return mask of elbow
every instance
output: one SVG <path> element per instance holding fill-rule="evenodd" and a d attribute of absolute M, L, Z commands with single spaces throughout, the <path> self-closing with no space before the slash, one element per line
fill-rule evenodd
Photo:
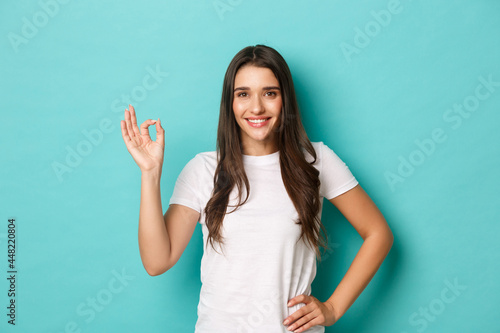
<path fill-rule="evenodd" d="M 386 246 L 387 251 L 386 252 L 388 253 L 392 247 L 394 242 L 394 236 L 390 228 L 387 228 L 384 234 L 384 238 Z"/>
<path fill-rule="evenodd" d="M 394 235 L 392 231 L 388 225 L 387 227 L 387 231 L 388 237 L 390 241 L 391 247 L 394 241 Z"/>
<path fill-rule="evenodd" d="M 394 241 L 394 236 L 390 228 L 388 227 L 383 227 L 385 228 L 380 228 L 377 230 L 375 230 L 367 236 L 365 240 L 369 238 L 374 240 L 378 243 L 380 248 L 384 253 L 388 254 L 393 245 Z"/>
<path fill-rule="evenodd" d="M 161 275 L 170 269 L 170 267 L 149 267 L 144 266 L 145 269 L 149 276 L 157 276 Z"/>
<path fill-rule="evenodd" d="M 388 251 L 392 248 L 394 241 L 394 236 L 392 232 L 392 231 L 389 230 L 388 241 L 387 240 L 388 244 Z"/>
<path fill-rule="evenodd" d="M 146 269 L 146 273 L 147 271 L 148 275 L 153 276 L 157 276 L 162 274 L 163 273 L 159 271 L 155 271 L 150 269 Z"/>
<path fill-rule="evenodd" d="M 390 250 L 394 242 L 394 236 L 392 231 L 386 223 L 385 226 L 380 228 L 374 233 L 377 234 L 384 240 L 384 242 Z"/>

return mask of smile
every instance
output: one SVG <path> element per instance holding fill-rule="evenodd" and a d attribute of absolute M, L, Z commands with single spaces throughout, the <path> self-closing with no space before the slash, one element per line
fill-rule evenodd
<path fill-rule="evenodd" d="M 249 125 L 253 127 L 261 127 L 266 125 L 271 118 L 267 118 L 253 119 L 249 119 L 247 118 L 246 120 Z"/>

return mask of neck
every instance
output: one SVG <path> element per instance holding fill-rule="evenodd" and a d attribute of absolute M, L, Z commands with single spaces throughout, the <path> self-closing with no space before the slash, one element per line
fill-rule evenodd
<path fill-rule="evenodd" d="M 259 156 L 268 155 L 276 152 L 279 150 L 277 144 L 273 143 L 261 143 L 263 144 L 253 145 L 248 145 L 242 144 L 242 153 L 245 155 L 255 156 Z"/>

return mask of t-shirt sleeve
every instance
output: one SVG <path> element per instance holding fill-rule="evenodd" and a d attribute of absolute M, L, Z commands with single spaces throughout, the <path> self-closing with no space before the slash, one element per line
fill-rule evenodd
<path fill-rule="evenodd" d="M 172 195 L 169 201 L 169 204 L 179 204 L 193 209 L 201 213 L 200 185 L 200 181 L 199 177 L 201 164 L 204 161 L 197 155 L 189 161 L 182 170 L 177 179 L 174 188 Z"/>
<path fill-rule="evenodd" d="M 321 185 L 320 188 L 320 195 L 329 200 L 338 196 L 346 192 L 356 186 L 358 182 L 346 164 L 337 156 L 335 152 L 322 142 L 320 142 L 320 157 L 321 161 L 320 178 Z"/>

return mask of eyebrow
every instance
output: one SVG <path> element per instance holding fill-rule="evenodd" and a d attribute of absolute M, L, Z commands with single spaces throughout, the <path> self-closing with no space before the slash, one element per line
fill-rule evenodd
<path fill-rule="evenodd" d="M 277 86 L 266 86 L 268 87 L 263 87 L 263 90 L 279 90 L 281 89 Z M 233 92 L 235 92 L 239 90 L 250 90 L 250 88 L 248 87 L 242 86 L 244 87 L 241 87 L 235 88 Z"/>

